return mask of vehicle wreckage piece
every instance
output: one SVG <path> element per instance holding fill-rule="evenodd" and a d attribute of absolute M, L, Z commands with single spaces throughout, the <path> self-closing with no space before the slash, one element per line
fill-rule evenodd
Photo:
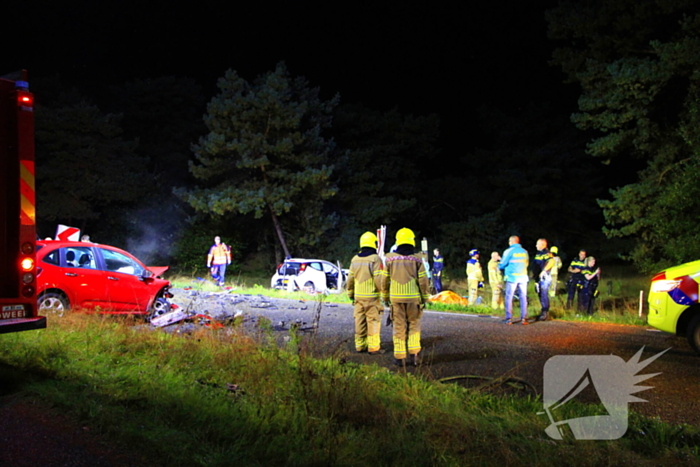
<path fill-rule="evenodd" d="M 186 319 L 190 318 L 191 315 L 187 312 L 181 309 L 176 309 L 169 312 L 163 313 L 159 315 L 152 317 L 150 321 L 153 326 L 158 327 L 162 327 L 182 321 Z"/>

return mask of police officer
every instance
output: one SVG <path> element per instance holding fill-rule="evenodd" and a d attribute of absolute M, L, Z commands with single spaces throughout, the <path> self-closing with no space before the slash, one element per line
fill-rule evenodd
<path fill-rule="evenodd" d="M 412 356 L 413 364 L 417 367 L 420 361 L 421 344 L 420 340 L 422 311 L 429 296 L 429 283 L 423 262 L 415 254 L 415 235 L 409 228 L 401 228 L 396 235 L 396 250 L 386 255 L 386 267 L 383 273 L 385 279 L 382 286 L 382 299 L 386 302 L 390 301 L 393 324 L 393 337 L 395 364 L 403 366 L 408 355 Z"/>
<path fill-rule="evenodd" d="M 567 284 L 568 295 L 566 308 L 569 309 L 573 306 L 575 295 L 578 291 L 580 298 L 580 290 L 583 285 L 584 278 L 581 272 L 585 266 L 586 250 L 580 250 L 578 258 L 571 261 L 568 271 L 570 275 Z"/>
<path fill-rule="evenodd" d="M 596 266 L 596 262 L 595 257 L 591 256 L 585 259 L 585 265 L 581 272 L 583 279 L 582 287 L 579 293 L 579 307 L 581 311 L 585 311 L 588 315 L 592 315 L 594 312 L 594 306 L 595 298 L 599 283 L 600 273 L 600 268 Z"/>
<path fill-rule="evenodd" d="M 354 306 L 355 334 L 355 348 L 357 352 L 368 351 L 370 355 L 380 354 L 380 328 L 381 324 L 380 315 L 382 310 L 380 298 L 383 264 L 377 253 L 377 236 L 371 232 L 365 232 L 360 238 L 360 252 L 352 258 L 347 285 L 347 293 Z"/>
<path fill-rule="evenodd" d="M 550 305 L 549 298 L 549 290 L 552 282 L 551 271 L 554 266 L 554 259 L 548 248 L 548 243 L 546 239 L 541 238 L 536 241 L 537 252 L 534 258 L 533 265 L 534 278 L 536 285 L 536 289 L 541 305 L 541 312 L 535 321 L 547 321 Z"/>
<path fill-rule="evenodd" d="M 436 294 L 442 292 L 443 288 L 442 287 L 441 275 L 444 268 L 444 260 L 440 253 L 439 249 L 435 248 L 433 252 L 434 256 L 433 257 L 432 276 Z"/>

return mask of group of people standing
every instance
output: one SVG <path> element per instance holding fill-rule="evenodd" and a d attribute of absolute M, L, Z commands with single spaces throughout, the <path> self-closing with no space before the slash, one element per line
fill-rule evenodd
<path fill-rule="evenodd" d="M 512 323 L 512 303 L 515 296 L 519 298 L 521 311 L 521 324 L 527 325 L 527 285 L 530 279 L 528 274 L 529 254 L 520 244 L 519 236 L 511 236 L 509 240 L 509 247 L 501 258 L 498 252 L 493 252 L 489 267 L 489 279 L 492 290 L 492 308 L 505 308 L 506 317 L 504 321 L 507 325 Z M 537 242 L 532 271 L 535 288 L 541 307 L 540 313 L 536 318 L 537 322 L 548 320 L 550 308 L 550 299 L 556 296 L 558 285 L 558 272 L 562 265 L 557 246 L 548 249 L 548 241 L 541 237 Z M 578 259 L 573 260 L 568 270 L 571 276 L 567 282 L 567 308 L 571 308 L 576 294 L 578 294 L 578 309 L 592 315 L 594 310 L 593 306 L 600 276 L 600 268 L 595 268 L 595 258 L 586 256 L 586 250 L 580 250 Z"/>
<path fill-rule="evenodd" d="M 420 364 L 421 340 L 421 320 L 424 308 L 429 296 L 429 280 L 424 263 L 415 250 L 416 245 L 414 232 L 407 228 L 401 228 L 396 235 L 396 247 L 382 260 L 377 251 L 377 237 L 371 232 L 364 233 L 360 238 L 360 252 L 352 258 L 347 286 L 347 293 L 354 305 L 355 333 L 355 350 L 373 355 L 381 353 L 380 344 L 381 315 L 385 306 L 389 306 L 389 320 L 393 325 L 393 343 L 395 364 L 405 366 L 410 356 L 410 363 L 416 366 Z"/>
<path fill-rule="evenodd" d="M 354 307 L 355 332 L 354 343 L 356 352 L 367 352 L 372 355 L 382 353 L 380 346 L 381 315 L 385 306 L 389 307 L 389 322 L 393 323 L 393 341 L 395 364 L 404 365 L 408 362 L 418 366 L 420 362 L 421 341 L 421 319 L 425 305 L 430 296 L 428 272 L 420 252 L 416 251 L 415 235 L 410 229 L 403 228 L 397 231 L 395 248 L 382 259 L 377 249 L 377 236 L 369 231 L 360 236 L 360 251 L 351 261 L 347 290 Z M 521 246 L 519 236 L 512 236 L 502 256 L 494 251 L 488 264 L 488 274 L 492 292 L 492 308 L 505 310 L 505 324 L 513 324 L 513 300 L 517 296 L 520 304 L 520 323 L 527 326 L 527 287 L 529 280 L 529 253 Z M 555 296 L 561 260 L 556 247 L 548 248 L 548 241 L 542 237 L 535 242 L 537 250 L 533 263 L 533 275 L 541 309 L 536 321 L 548 320 L 551 297 Z M 568 282 L 570 304 L 575 294 L 579 294 L 580 307 L 591 314 L 593 301 L 601 270 L 595 267 L 595 259 L 582 250 L 570 267 L 571 278 Z M 479 260 L 479 250 L 471 250 L 467 270 L 470 305 L 478 301 L 478 289 L 483 286 L 484 277 Z M 435 248 L 432 270 L 433 283 L 437 292 L 442 290 L 441 278 L 445 260 Z"/>
<path fill-rule="evenodd" d="M 509 247 L 502 256 L 496 251 L 492 252 L 487 268 L 488 278 L 492 293 L 491 307 L 495 309 L 506 309 L 506 323 L 512 323 L 512 299 L 518 297 L 522 311 L 521 324 L 529 324 L 526 319 L 527 307 L 527 285 L 530 280 L 528 270 L 530 259 L 528 252 L 522 247 L 518 235 L 509 238 Z M 549 247 L 547 239 L 541 238 L 536 241 L 536 252 L 532 266 L 532 274 L 541 307 L 537 320 L 543 321 L 548 319 L 551 299 L 555 297 L 558 289 L 558 273 L 563 265 L 556 246 Z M 586 256 L 586 250 L 580 250 L 578 258 L 572 261 L 568 269 L 570 276 L 567 282 L 567 308 L 571 308 L 578 293 L 578 309 L 592 315 L 594 310 L 593 306 L 601 270 L 595 266 L 595 258 Z M 474 248 L 469 253 L 470 258 L 467 262 L 466 269 L 468 293 L 468 304 L 473 305 L 479 304 L 481 299 L 478 295 L 479 288 L 483 287 L 484 277 L 479 259 L 481 254 Z M 440 257 L 440 272 L 444 266 L 444 260 Z"/>
<path fill-rule="evenodd" d="M 594 312 L 594 303 L 597 292 L 600 279 L 600 268 L 596 266 L 596 259 L 592 256 L 587 256 L 586 250 L 580 250 L 578 257 L 571 262 L 568 271 L 570 274 L 567 284 L 567 309 L 573 306 L 575 294 L 578 293 L 578 306 L 580 310 L 585 312 L 590 315 Z"/>

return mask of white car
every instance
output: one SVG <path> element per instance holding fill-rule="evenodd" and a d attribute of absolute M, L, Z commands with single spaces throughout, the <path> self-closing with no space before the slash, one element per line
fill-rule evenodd
<path fill-rule="evenodd" d="M 347 277 L 347 271 L 342 269 L 339 264 L 334 264 L 328 261 L 316 259 L 296 259 L 287 259 L 277 267 L 276 271 L 271 280 L 271 288 L 280 289 L 285 289 L 289 291 L 302 290 L 310 294 L 317 293 L 339 293 L 343 291 Z"/>

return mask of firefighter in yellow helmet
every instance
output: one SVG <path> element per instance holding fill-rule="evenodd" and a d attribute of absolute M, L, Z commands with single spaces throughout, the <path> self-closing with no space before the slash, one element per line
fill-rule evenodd
<path fill-rule="evenodd" d="M 371 355 L 380 354 L 380 331 L 381 323 L 380 314 L 382 310 L 380 299 L 380 292 L 384 278 L 383 272 L 383 264 L 377 253 L 377 236 L 371 232 L 366 232 L 360 238 L 360 252 L 351 260 L 350 271 L 347 286 L 347 293 L 354 306 L 355 334 L 355 348 L 357 352 L 368 351 Z"/>
<path fill-rule="evenodd" d="M 429 282 L 424 264 L 415 254 L 415 235 L 409 228 L 401 228 L 396 235 L 396 250 L 386 255 L 386 267 L 384 271 L 385 279 L 382 289 L 382 299 L 391 304 L 393 327 L 393 339 L 395 364 L 403 366 L 408 355 L 412 355 L 412 363 L 417 367 L 420 362 L 419 354 L 421 349 L 420 337 L 422 312 L 429 295 Z"/>

